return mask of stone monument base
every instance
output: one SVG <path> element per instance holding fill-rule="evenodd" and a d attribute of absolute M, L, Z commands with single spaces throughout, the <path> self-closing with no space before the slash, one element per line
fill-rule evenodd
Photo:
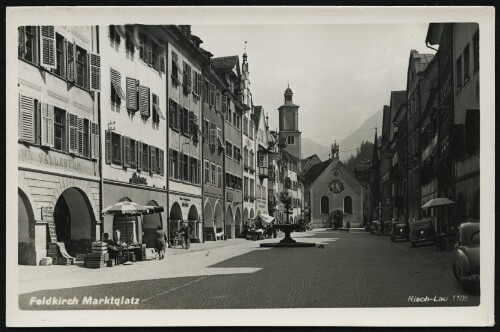
<path fill-rule="evenodd" d="M 299 242 L 280 242 L 276 243 L 264 243 L 260 244 L 260 247 L 315 247 L 316 245 L 315 243 Z"/>

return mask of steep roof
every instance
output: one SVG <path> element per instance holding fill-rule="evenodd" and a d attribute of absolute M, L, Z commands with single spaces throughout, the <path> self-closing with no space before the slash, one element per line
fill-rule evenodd
<path fill-rule="evenodd" d="M 232 55 L 234 56 L 229 56 L 213 58 L 211 60 L 211 65 L 214 69 L 222 71 L 231 70 L 238 64 L 238 56 L 236 55 Z"/>
<path fill-rule="evenodd" d="M 262 112 L 262 106 L 254 106 L 254 108 L 253 108 L 255 116 L 256 116 L 259 120 Z"/>
<path fill-rule="evenodd" d="M 330 160 L 326 160 L 311 167 L 304 176 L 304 183 L 309 184 L 313 182 L 317 179 L 316 178 L 322 174 L 325 169 L 329 166 L 331 162 L 338 162 L 338 160 L 334 161 Z"/>

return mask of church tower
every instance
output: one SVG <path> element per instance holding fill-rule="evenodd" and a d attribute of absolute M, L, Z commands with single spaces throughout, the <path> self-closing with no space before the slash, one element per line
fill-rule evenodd
<path fill-rule="evenodd" d="M 284 94 L 284 104 L 278 108 L 279 114 L 279 137 L 287 143 L 285 150 L 298 159 L 302 159 L 301 152 L 301 133 L 298 128 L 298 112 L 299 106 L 293 103 L 293 93 L 288 84 L 288 86 Z"/>
<path fill-rule="evenodd" d="M 336 141 L 331 145 L 331 159 L 334 160 L 338 160 L 339 158 L 339 146 Z"/>

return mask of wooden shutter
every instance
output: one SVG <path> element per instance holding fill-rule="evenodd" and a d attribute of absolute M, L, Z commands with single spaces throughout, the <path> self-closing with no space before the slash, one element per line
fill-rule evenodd
<path fill-rule="evenodd" d="M 149 94 L 150 90 L 148 87 L 143 86 L 139 86 L 139 99 L 141 116 L 148 117 L 150 116 L 150 102 L 149 98 L 150 98 Z"/>
<path fill-rule="evenodd" d="M 90 146 L 90 157 L 93 159 L 97 159 L 99 151 L 99 127 L 97 123 L 90 122 L 89 126 L 90 130 L 90 141 L 91 139 Z"/>
<path fill-rule="evenodd" d="M 127 77 L 126 80 L 126 92 L 127 96 L 126 101 L 126 108 L 134 111 L 137 111 L 138 106 L 137 99 L 137 83 L 138 81 L 136 79 Z"/>
<path fill-rule="evenodd" d="M 23 56 L 25 55 L 26 51 L 25 27 L 24 26 L 20 26 L 19 28 L 18 26 L 18 56 L 24 57 Z"/>
<path fill-rule="evenodd" d="M 105 133 L 105 161 L 107 164 L 111 164 L 112 160 L 112 134 L 110 131 L 106 130 Z"/>
<path fill-rule="evenodd" d="M 136 160 L 137 170 L 139 170 L 139 171 L 143 169 L 143 162 L 142 160 L 143 156 L 143 152 L 142 143 L 138 141 L 136 141 L 136 156 L 137 154 Z"/>
<path fill-rule="evenodd" d="M 159 166 L 158 171 L 161 176 L 164 176 L 164 167 L 165 169 L 164 160 L 164 151 L 163 149 L 159 149 L 159 153 L 158 157 L 159 161 Z"/>
<path fill-rule="evenodd" d="M 166 64 L 165 53 L 165 48 L 161 46 L 159 48 L 159 68 L 161 72 L 165 73 L 166 71 L 166 67 L 165 62 Z"/>
<path fill-rule="evenodd" d="M 94 91 L 100 91 L 101 83 L 101 62 L 100 55 L 92 53 L 90 55 L 90 89 Z"/>
<path fill-rule="evenodd" d="M 197 76 L 197 80 L 196 84 L 198 85 L 198 94 L 201 95 L 202 93 L 203 79 L 201 74 L 200 72 Z"/>
<path fill-rule="evenodd" d="M 149 147 L 150 165 L 150 173 L 157 173 L 156 160 L 156 149 L 155 147 L 150 145 Z"/>
<path fill-rule="evenodd" d="M 41 26 L 40 33 L 40 53 L 41 65 L 48 68 L 56 68 L 55 53 L 55 33 L 54 26 Z"/>
<path fill-rule="evenodd" d="M 77 146 L 78 152 L 80 155 L 84 155 L 83 147 L 84 135 L 84 119 L 79 117 L 78 118 L 77 122 L 78 130 L 78 141 Z"/>
<path fill-rule="evenodd" d="M 68 149 L 70 153 L 78 153 L 78 118 L 75 114 L 67 113 L 68 122 L 68 143 L 69 149 Z"/>
<path fill-rule="evenodd" d="M 222 96 L 222 104 L 221 111 L 224 115 L 226 113 L 227 105 L 228 107 L 227 102 L 227 98 L 226 96 Z"/>
<path fill-rule="evenodd" d="M 19 95 L 19 131 L 19 139 L 23 141 L 31 143 L 35 143 L 35 119 L 34 98 L 30 97 Z"/>
<path fill-rule="evenodd" d="M 75 81 L 76 75 L 75 70 L 76 72 L 76 63 L 75 65 L 76 59 L 75 60 L 76 54 L 76 44 L 66 41 L 66 70 L 67 68 L 66 76 L 68 81 L 73 82 Z"/>
<path fill-rule="evenodd" d="M 54 147 L 54 106 L 43 103 L 41 105 L 41 145 L 50 147 Z"/>
<path fill-rule="evenodd" d="M 194 115 L 195 115 L 193 111 L 189 111 L 189 131 L 191 135 L 194 135 L 196 131 L 196 129 L 194 119 Z"/>
<path fill-rule="evenodd" d="M 149 146 L 145 144 L 143 144 L 142 149 L 142 167 L 145 172 L 149 171 Z"/>
<path fill-rule="evenodd" d="M 173 178 L 174 177 L 173 173 L 172 173 L 174 169 L 173 164 L 173 151 L 172 149 L 168 149 L 168 158 L 167 171 L 169 175 L 169 177 Z"/>
<path fill-rule="evenodd" d="M 169 116 L 169 124 L 171 127 L 175 127 L 175 102 L 171 99 L 169 99 L 169 112 L 168 110 Z"/>
<path fill-rule="evenodd" d="M 217 111 L 221 111 L 221 92 L 217 90 L 216 95 L 216 109 Z"/>
<path fill-rule="evenodd" d="M 210 140 L 209 142 L 212 146 L 212 144 L 216 144 L 217 130 L 216 124 L 214 123 L 210 123 Z"/>
<path fill-rule="evenodd" d="M 125 167 L 130 167 L 131 162 L 130 147 L 130 138 L 126 136 L 123 136 L 121 137 L 122 141 L 122 165 Z"/>
<path fill-rule="evenodd" d="M 116 93 L 120 99 L 124 100 L 126 99 L 125 94 L 122 89 L 121 84 L 121 74 L 117 71 L 113 69 L 110 69 L 111 81 L 112 84 L 116 92 Z"/>

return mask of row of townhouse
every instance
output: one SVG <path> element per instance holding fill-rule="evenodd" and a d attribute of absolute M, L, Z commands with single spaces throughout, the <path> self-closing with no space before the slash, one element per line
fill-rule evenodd
<path fill-rule="evenodd" d="M 36 264 L 47 255 L 47 244 L 54 241 L 63 242 L 71 255 L 89 252 L 93 241 L 119 230 L 122 241 L 145 244 L 153 248 L 156 229 L 163 228 L 171 238 L 183 224 L 189 224 L 193 241 L 202 241 L 236 237 L 242 232 L 243 224 L 268 211 L 268 158 L 269 150 L 267 118 L 262 107 L 254 106 L 250 89 L 248 62 L 246 53 L 240 66 L 239 56 L 216 58 L 200 46 L 203 40 L 191 33 L 191 26 L 172 26 L 125 25 L 121 26 L 19 26 L 18 77 L 19 104 L 18 117 L 18 240 L 19 264 Z M 102 215 L 103 208 L 125 200 L 154 207 L 155 213 L 142 216 Z"/>
<path fill-rule="evenodd" d="M 382 135 L 380 141 L 376 138 L 375 150 L 372 161 L 373 173 L 371 208 L 373 219 L 412 221 L 431 215 L 436 218 L 436 231 L 444 232 L 467 220 L 479 220 L 479 108 L 479 26 L 474 23 L 442 23 L 429 25 L 425 42 L 428 47 L 434 50 L 435 54 L 422 54 L 414 50 L 410 51 L 406 90 L 391 92 L 391 104 L 384 107 Z M 431 199 L 443 196 L 456 202 L 449 211 L 425 211 L 420 207 Z"/>

